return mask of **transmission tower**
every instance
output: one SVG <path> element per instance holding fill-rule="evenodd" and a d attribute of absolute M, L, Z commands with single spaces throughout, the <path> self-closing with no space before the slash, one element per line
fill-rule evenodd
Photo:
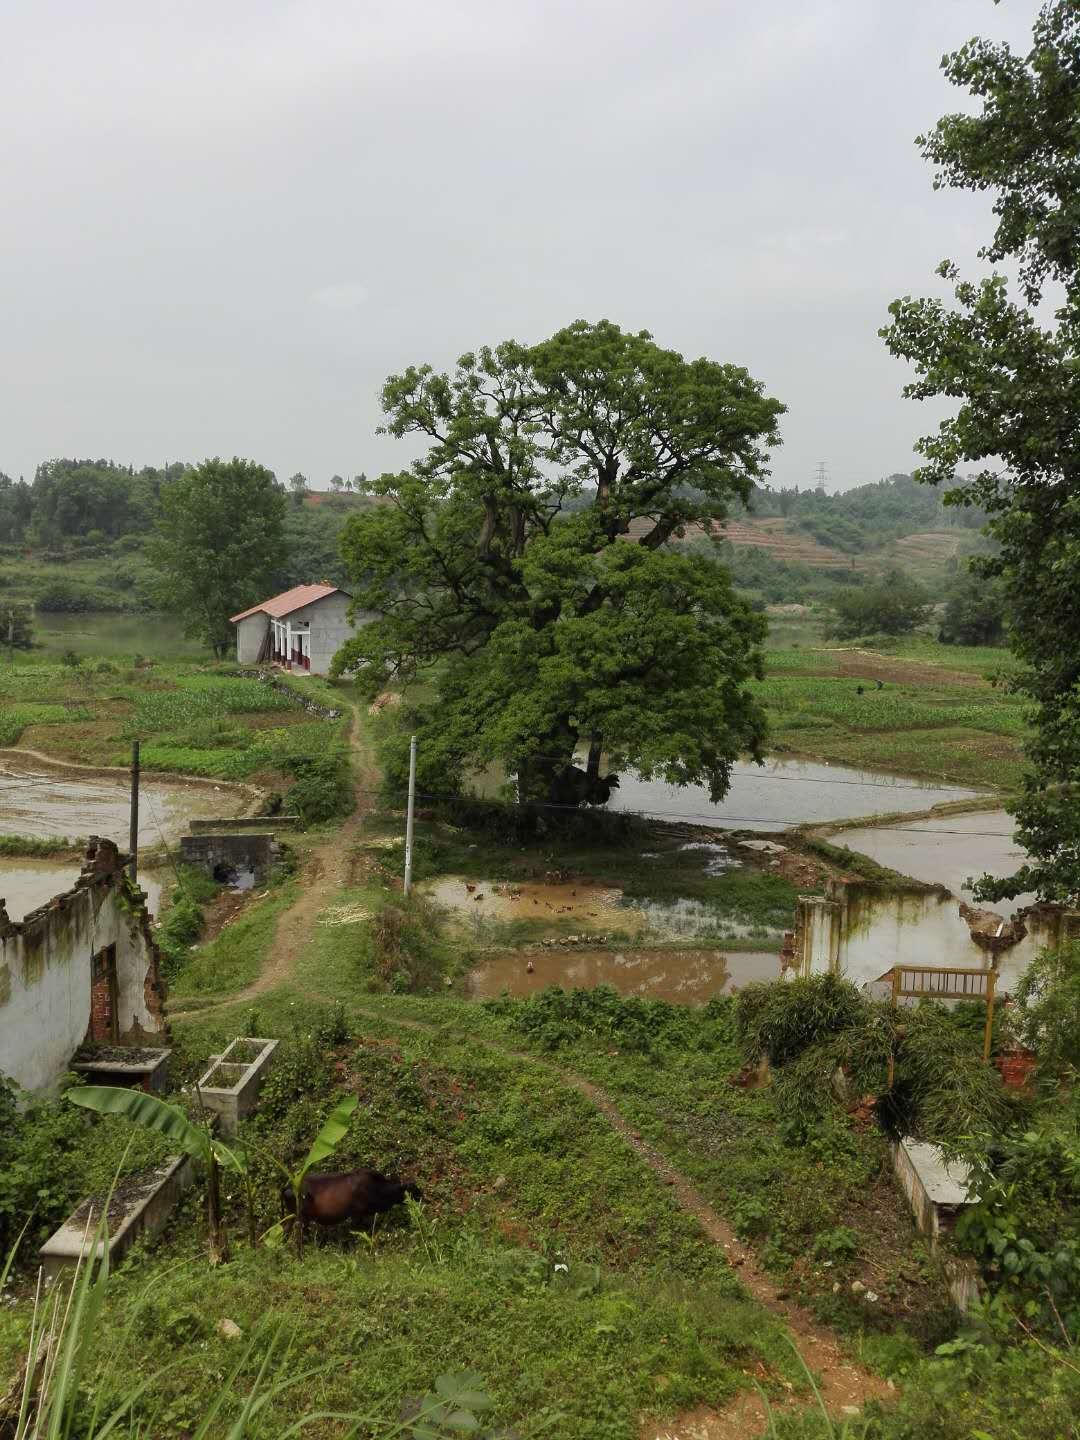
<path fill-rule="evenodd" d="M 826 493 L 826 485 L 827 471 L 826 462 L 823 460 L 818 462 L 815 471 L 816 491 L 821 494 Z"/>

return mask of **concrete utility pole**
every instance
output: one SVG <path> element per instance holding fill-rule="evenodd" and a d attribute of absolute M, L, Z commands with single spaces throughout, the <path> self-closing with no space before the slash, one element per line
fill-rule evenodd
<path fill-rule="evenodd" d="M 140 741 L 134 740 L 132 745 L 129 838 L 130 863 L 129 873 L 132 883 L 137 882 L 137 866 L 139 823 L 140 746 Z"/>
<path fill-rule="evenodd" d="M 412 874 L 416 768 L 417 737 L 413 735 L 410 741 L 410 754 L 405 852 L 404 891 L 406 896 L 410 893 Z"/>

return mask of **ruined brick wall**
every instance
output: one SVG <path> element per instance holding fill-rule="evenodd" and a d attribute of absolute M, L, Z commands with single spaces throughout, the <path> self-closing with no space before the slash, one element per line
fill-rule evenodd
<path fill-rule="evenodd" d="M 790 976 L 835 973 L 860 986 L 874 986 L 898 964 L 997 970 L 999 994 L 1011 993 L 1035 955 L 1060 943 L 1071 913 L 1059 905 L 1032 906 L 1007 919 L 987 910 L 974 910 L 943 887 L 912 884 L 889 889 L 857 881 L 832 880 L 825 896 L 799 896 Z"/>
<path fill-rule="evenodd" d="M 111 841 L 92 838 L 80 877 L 72 889 L 58 895 L 16 924 L 10 921 L 0 899 L 0 1071 L 31 1092 L 49 1089 L 65 1071 L 75 1049 L 97 1028 L 106 1026 L 117 1043 L 151 1043 L 165 1034 L 164 992 L 143 893 L 131 884 L 122 868 L 124 859 Z"/>

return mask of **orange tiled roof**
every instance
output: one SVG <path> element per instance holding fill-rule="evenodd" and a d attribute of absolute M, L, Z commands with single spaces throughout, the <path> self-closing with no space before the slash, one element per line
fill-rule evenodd
<path fill-rule="evenodd" d="M 281 618 L 301 608 L 335 593 L 345 593 L 336 586 L 325 584 L 309 584 L 295 587 L 231 617 L 231 622 L 236 623 L 257 613 L 262 612 L 274 618 Z"/>

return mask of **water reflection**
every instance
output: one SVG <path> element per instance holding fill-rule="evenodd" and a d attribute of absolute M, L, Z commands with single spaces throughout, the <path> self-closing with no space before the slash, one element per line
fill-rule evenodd
<path fill-rule="evenodd" d="M 712 804 L 706 786 L 673 786 L 657 780 L 645 781 L 632 772 L 623 774 L 607 808 L 686 823 L 774 831 L 814 821 L 826 822 L 898 811 L 923 811 L 940 802 L 976 798 L 981 792 L 822 763 L 772 758 L 762 766 L 740 761 L 733 768 L 731 789 L 719 805 Z"/>
<path fill-rule="evenodd" d="M 477 998 L 493 998 L 503 993 L 522 999 L 554 984 L 567 989 L 612 985 L 623 995 L 647 997 L 680 1004 L 703 1004 L 713 997 L 728 993 L 754 980 L 771 980 L 779 978 L 779 957 L 776 953 L 725 951 L 710 948 L 687 950 L 627 949 L 623 951 L 564 949 L 522 952 L 496 957 L 469 975 L 470 992 Z"/>
<path fill-rule="evenodd" d="M 79 861 L 63 862 L 19 858 L 15 860 L 0 860 L 0 896 L 5 902 L 8 915 L 12 921 L 20 921 L 27 914 L 45 904 L 55 896 L 73 888 L 81 869 Z M 138 886 L 148 894 L 148 910 L 155 915 L 159 912 L 162 883 L 157 873 L 150 871 L 139 871 Z"/>

